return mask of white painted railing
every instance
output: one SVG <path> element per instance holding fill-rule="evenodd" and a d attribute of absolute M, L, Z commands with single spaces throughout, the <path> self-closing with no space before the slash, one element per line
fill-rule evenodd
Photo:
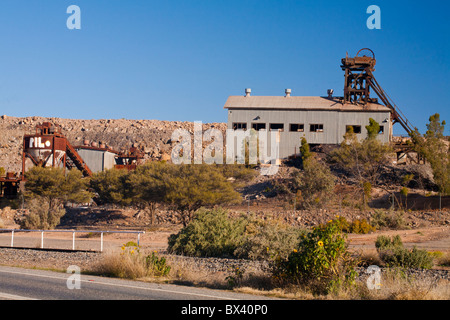
<path fill-rule="evenodd" d="M 103 252 L 103 233 L 118 233 L 137 234 L 137 245 L 140 246 L 140 235 L 145 233 L 145 231 L 110 231 L 104 230 L 106 231 L 92 230 L 39 230 L 17 229 L 1 229 L 0 227 L 0 232 L 11 232 L 11 248 L 14 248 L 14 234 L 17 232 L 40 232 L 41 234 L 40 248 L 44 250 L 44 233 L 72 233 L 72 250 L 75 250 L 75 233 L 100 233 L 100 251 Z"/>

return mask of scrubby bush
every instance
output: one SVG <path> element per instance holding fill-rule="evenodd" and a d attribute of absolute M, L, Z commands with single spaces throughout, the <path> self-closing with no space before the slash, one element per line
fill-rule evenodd
<path fill-rule="evenodd" d="M 178 234 L 174 234 L 169 237 L 168 248 L 168 252 L 179 254 L 193 256 L 233 256 L 234 252 L 241 240 L 246 226 L 244 219 L 230 219 L 227 212 L 222 209 L 217 209 L 211 210 L 201 209 L 196 212 L 194 217 L 188 225 L 181 230 Z"/>
<path fill-rule="evenodd" d="M 61 207 L 56 207 L 56 206 L 52 209 L 47 201 L 41 197 L 37 197 L 32 199 L 27 202 L 27 206 L 29 213 L 19 222 L 21 229 L 39 229 L 46 230 L 55 228 L 59 223 L 61 218 L 65 213 L 65 209 Z"/>
<path fill-rule="evenodd" d="M 245 231 L 239 245 L 234 252 L 234 255 L 239 258 L 258 260 L 271 260 L 278 256 L 286 258 L 293 249 L 297 248 L 300 241 L 300 236 L 305 234 L 305 231 L 301 229 L 287 225 L 278 221 L 258 219 L 254 217 L 246 217 L 246 224 Z"/>
<path fill-rule="evenodd" d="M 150 255 L 148 255 L 145 259 L 147 270 L 154 276 L 167 276 L 169 273 L 171 269 L 172 268 L 168 265 L 165 257 L 160 257 L 158 256 L 156 251 L 155 251 Z"/>
<path fill-rule="evenodd" d="M 418 269 L 431 269 L 433 266 L 433 258 L 427 251 L 418 249 L 415 246 L 413 249 L 401 248 L 396 248 L 392 250 L 383 250 L 379 253 L 381 258 L 387 266 L 392 267 L 398 267 Z"/>
<path fill-rule="evenodd" d="M 362 234 L 366 234 L 372 232 L 376 230 L 376 228 L 371 225 L 364 219 L 357 219 L 353 221 L 352 222 L 350 226 L 350 231 L 351 233 Z"/>
<path fill-rule="evenodd" d="M 303 161 L 303 170 L 299 171 L 294 171 L 292 175 L 292 180 L 294 188 L 297 193 L 299 199 L 298 204 L 299 207 L 304 208 L 319 207 L 325 205 L 334 195 L 334 190 L 336 179 L 327 165 L 320 161 L 314 156 L 309 156 L 306 160 Z"/>
<path fill-rule="evenodd" d="M 380 258 L 386 266 L 391 267 L 412 268 L 429 269 L 433 267 L 433 256 L 424 250 L 417 249 L 415 246 L 411 249 L 404 248 L 403 244 L 400 237 L 397 235 L 391 238 L 384 236 L 378 236 L 375 244 Z"/>
<path fill-rule="evenodd" d="M 313 293 L 324 294 L 352 284 L 356 276 L 356 272 L 354 268 L 356 265 L 356 260 L 352 258 L 349 252 L 345 234 L 342 230 L 338 221 L 334 220 L 324 225 L 314 227 L 312 231 L 303 237 L 297 249 L 293 250 L 290 254 L 287 259 L 278 259 L 277 263 L 274 269 L 274 276 L 283 282 L 303 285 L 311 289 Z"/>
<path fill-rule="evenodd" d="M 372 232 L 376 230 L 377 229 L 364 219 L 356 219 L 351 222 L 349 222 L 346 218 L 338 216 L 334 221 L 338 224 L 342 231 L 347 233 L 366 234 Z"/>
<path fill-rule="evenodd" d="M 218 209 L 210 210 L 202 209 L 197 211 L 192 221 L 177 234 L 174 234 L 169 237 L 169 242 L 168 251 L 172 253 L 195 256 L 233 257 L 238 258 L 258 260 L 269 260 L 276 256 L 286 257 L 299 243 L 299 237 L 302 233 L 302 230 L 287 225 L 280 222 L 270 220 L 266 221 L 255 217 L 251 215 L 247 215 L 233 218 L 223 209 Z"/>
<path fill-rule="evenodd" d="M 36 166 L 27 171 L 25 175 L 26 179 L 24 194 L 30 214 L 21 222 L 21 227 L 28 229 L 52 229 L 59 223 L 60 219 L 65 212 L 63 205 L 68 202 L 75 203 L 85 203 L 91 200 L 92 194 L 87 190 L 88 180 L 82 176 L 80 171 L 74 169 L 66 172 L 61 168 L 46 168 Z"/>
<path fill-rule="evenodd" d="M 401 248 L 403 245 L 401 238 L 399 235 L 394 235 L 396 236 L 390 237 L 381 235 L 379 236 L 378 236 L 376 240 L 375 245 L 378 251 L 389 249 Z"/>
<path fill-rule="evenodd" d="M 371 224 L 377 229 L 392 229 L 397 230 L 406 228 L 406 222 L 403 215 L 403 212 L 399 211 L 391 211 L 387 212 L 383 211 L 377 211 L 372 215 Z"/>

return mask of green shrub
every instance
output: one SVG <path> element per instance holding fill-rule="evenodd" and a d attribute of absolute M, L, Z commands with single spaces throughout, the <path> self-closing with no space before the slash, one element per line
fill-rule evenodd
<path fill-rule="evenodd" d="M 54 229 L 60 222 L 61 217 L 66 213 L 64 208 L 55 206 L 56 207 L 51 208 L 47 200 L 42 197 L 36 197 L 36 198 L 29 200 L 27 204 L 27 208 L 29 209 L 29 213 L 19 222 L 22 229 L 44 229 L 42 230 Z"/>
<path fill-rule="evenodd" d="M 356 219 L 351 222 L 349 222 L 346 218 L 337 216 L 337 217 L 334 221 L 338 224 L 342 231 L 347 233 L 366 234 L 370 232 L 372 232 L 376 230 L 377 229 L 366 221 L 368 220 L 362 219 Z"/>
<path fill-rule="evenodd" d="M 198 211 L 191 222 L 178 233 L 170 236 L 169 239 L 168 251 L 172 253 L 194 256 L 200 256 L 231 257 L 256 260 L 269 260 L 277 256 L 287 257 L 290 252 L 298 246 L 300 235 L 304 234 L 301 229 L 295 228 L 276 221 L 259 219 L 251 215 L 247 215 L 235 218 L 229 217 L 226 211 L 221 209 L 209 210 L 203 210 Z"/>
<path fill-rule="evenodd" d="M 266 221 L 252 217 L 246 217 L 246 224 L 245 231 L 240 242 L 241 242 L 234 252 L 234 255 L 239 258 L 257 260 L 271 260 L 278 256 L 285 258 L 296 248 L 297 248 L 300 241 L 300 236 L 304 234 L 304 230 L 290 226 L 280 222 L 271 220 Z"/>
<path fill-rule="evenodd" d="M 433 266 L 433 258 L 427 251 L 418 249 L 415 247 L 410 250 L 406 248 L 398 247 L 396 248 L 383 250 L 379 252 L 380 257 L 388 267 L 397 267 L 419 269 L 431 269 Z"/>
<path fill-rule="evenodd" d="M 392 249 L 400 247 L 400 248 L 403 247 L 403 244 L 400 236 L 398 235 L 391 237 L 381 235 L 379 236 L 378 236 L 376 240 L 375 245 L 378 251 L 388 249 Z"/>
<path fill-rule="evenodd" d="M 356 276 L 356 272 L 354 268 L 356 265 L 356 260 L 352 258 L 348 250 L 348 246 L 345 235 L 342 230 L 339 221 L 333 220 L 324 225 L 314 227 L 312 231 L 303 237 L 298 247 L 289 255 L 287 259 L 278 259 L 274 269 L 274 277 L 288 283 L 295 284 L 305 285 L 311 289 L 313 293 L 325 294 L 331 291 L 336 290 L 343 286 L 347 286 L 353 283 Z"/>
<path fill-rule="evenodd" d="M 376 230 L 376 228 L 371 225 L 364 219 L 357 219 L 353 221 L 352 222 L 350 226 L 350 231 L 351 233 L 362 234 L 366 234 L 372 232 Z"/>
<path fill-rule="evenodd" d="M 394 211 L 387 212 L 381 211 L 376 211 L 372 216 L 371 224 L 377 229 L 395 229 L 393 230 L 405 229 L 407 225 L 402 212 Z"/>
<path fill-rule="evenodd" d="M 152 252 L 152 254 L 147 256 L 145 260 L 146 261 L 146 265 L 148 272 L 157 277 L 164 276 L 168 275 L 171 269 L 171 267 L 167 265 L 166 258 L 164 257 L 159 258 L 156 252 Z"/>
<path fill-rule="evenodd" d="M 138 247 L 138 244 L 137 243 L 133 241 L 130 241 L 126 243 L 123 245 L 126 247 Z"/>
<path fill-rule="evenodd" d="M 226 211 L 222 209 L 207 210 L 201 209 L 196 212 L 192 221 L 177 234 L 170 235 L 168 243 L 168 252 L 173 253 L 191 256 L 212 256 L 216 257 L 225 256 L 233 256 L 235 251 L 241 240 L 245 229 L 245 223 L 244 219 L 230 219 Z"/>
<path fill-rule="evenodd" d="M 381 260 L 382 260 L 387 267 L 415 268 L 429 269 L 433 267 L 433 255 L 424 250 L 420 250 L 415 247 L 411 250 L 404 247 L 399 234 L 391 238 L 386 236 L 378 236 L 375 245 Z"/>

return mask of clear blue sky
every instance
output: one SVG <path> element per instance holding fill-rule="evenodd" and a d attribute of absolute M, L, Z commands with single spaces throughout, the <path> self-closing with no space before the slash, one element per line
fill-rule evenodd
<path fill-rule="evenodd" d="M 42 116 L 85 119 L 123 118 L 215 122 L 225 122 L 227 117 L 223 105 L 229 95 L 242 95 L 245 87 L 251 87 L 253 95 L 284 95 L 284 88 L 292 88 L 292 95 L 311 96 L 326 95 L 326 90 L 333 87 L 336 95 L 342 95 L 344 77 L 339 64 L 347 51 L 351 57 L 361 48 L 368 47 L 375 51 L 377 62 L 375 77 L 410 121 L 423 133 L 430 114 L 438 113 L 450 123 L 449 100 L 450 90 L 450 5 L 448 1 L 356 1 L 174 0 L 131 0 L 47 0 L 43 1 L 1 0 L 0 5 L 0 113 L 12 116 Z M 381 8 L 381 30 L 370 30 L 366 27 L 367 7 L 373 3 Z M 66 8 L 73 3 L 81 8 L 81 30 L 68 30 Z M 398 123 L 394 133 L 404 133 Z"/>

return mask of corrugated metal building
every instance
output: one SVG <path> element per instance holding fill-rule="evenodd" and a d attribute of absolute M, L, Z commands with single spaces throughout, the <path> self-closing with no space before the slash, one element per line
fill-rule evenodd
<path fill-rule="evenodd" d="M 116 161 L 117 152 L 111 150 L 106 148 L 100 148 L 85 146 L 75 147 L 78 153 L 86 163 L 93 173 L 107 170 L 115 167 Z"/>
<path fill-rule="evenodd" d="M 392 135 L 391 109 L 378 103 L 369 103 L 365 105 L 349 104 L 343 104 L 341 99 L 337 97 L 310 97 L 290 96 L 290 89 L 286 89 L 286 96 L 251 96 L 250 90 L 246 89 L 246 96 L 230 96 L 223 107 L 228 110 L 228 129 L 241 130 L 253 129 L 270 131 L 275 130 L 280 132 L 280 141 L 279 152 L 280 158 L 285 158 L 298 153 L 301 142 L 301 137 L 305 137 L 309 144 L 338 144 L 342 142 L 348 126 L 353 126 L 354 131 L 361 140 L 367 137 L 367 132 L 365 128 L 369 123 L 371 117 L 380 124 L 380 133 L 377 138 L 384 142 L 390 142 Z"/>

